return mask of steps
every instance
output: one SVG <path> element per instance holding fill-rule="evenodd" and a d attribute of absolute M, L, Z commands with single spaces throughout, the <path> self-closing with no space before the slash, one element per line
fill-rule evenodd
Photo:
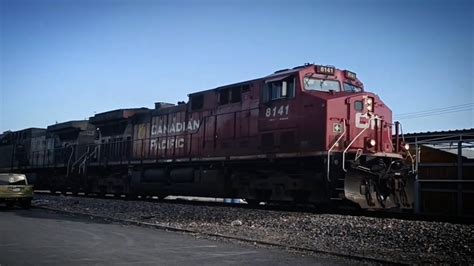
<path fill-rule="evenodd" d="M 341 200 L 345 199 L 344 192 L 344 183 L 345 179 L 343 178 L 337 178 L 336 180 L 332 180 L 331 184 L 330 182 L 330 187 L 331 191 L 330 198 L 332 200 Z"/>

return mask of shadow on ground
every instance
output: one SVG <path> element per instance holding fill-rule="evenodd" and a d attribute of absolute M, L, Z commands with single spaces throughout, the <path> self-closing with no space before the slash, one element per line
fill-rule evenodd
<path fill-rule="evenodd" d="M 44 209 L 35 207 L 31 207 L 30 209 L 23 209 L 19 207 L 11 207 L 9 208 L 0 204 L 0 213 L 4 212 L 13 213 L 17 216 L 28 218 L 35 218 L 52 220 L 65 221 L 78 222 L 92 224 L 110 224 L 114 222 L 108 220 L 81 214 L 74 214 L 63 212 Z"/>

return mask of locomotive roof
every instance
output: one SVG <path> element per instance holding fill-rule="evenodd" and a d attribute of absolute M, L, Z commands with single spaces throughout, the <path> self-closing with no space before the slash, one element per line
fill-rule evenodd
<path fill-rule="evenodd" d="M 134 115 L 138 113 L 141 113 L 148 112 L 150 109 L 142 107 L 143 108 L 136 108 L 118 109 L 101 113 L 97 114 L 96 114 L 92 117 L 89 118 L 90 123 L 94 124 L 98 124 L 109 121 L 116 120 L 125 119 Z"/>
<path fill-rule="evenodd" d="M 162 108 L 151 110 L 151 114 L 154 115 L 159 115 L 172 113 L 182 111 L 186 109 L 188 105 L 184 104 L 177 104 L 179 105 L 168 106 L 164 108 Z"/>
<path fill-rule="evenodd" d="M 15 131 L 6 131 L 2 133 L 5 134 L 19 132 L 24 132 L 29 131 L 33 132 L 38 131 L 43 131 L 47 129 L 41 128 L 31 127 L 29 128 L 23 129 Z"/>
<path fill-rule="evenodd" d="M 304 67 L 295 67 L 297 68 L 281 70 L 274 72 L 274 73 L 267 76 L 263 77 L 265 79 L 277 77 L 285 75 L 292 74 L 301 70 Z"/>
<path fill-rule="evenodd" d="M 271 78 L 275 78 L 281 76 L 292 74 L 301 70 L 302 69 L 309 67 L 314 67 L 314 64 L 306 64 L 306 65 L 294 67 L 295 68 L 289 69 L 279 70 L 269 75 L 258 78 L 230 84 L 221 86 L 215 88 L 202 91 L 195 92 L 188 94 L 188 96 L 192 96 L 197 95 L 202 93 L 206 93 L 212 91 L 216 91 L 227 88 L 246 84 Z"/>
<path fill-rule="evenodd" d="M 69 121 L 52 125 L 51 125 L 47 127 L 47 131 L 60 131 L 64 130 L 73 129 L 86 130 L 89 124 L 88 120 L 76 120 L 72 121 Z"/>
<path fill-rule="evenodd" d="M 236 83 L 229 84 L 227 85 L 221 86 L 211 89 L 195 92 L 188 94 L 188 96 L 192 96 L 196 95 L 213 91 L 216 91 L 227 88 L 237 86 L 246 84 L 261 80 L 262 78 L 258 78 L 256 79 L 248 80 Z"/>
<path fill-rule="evenodd" d="M 10 131 L 10 130 L 3 132 L 0 136 L 5 137 L 11 134 L 15 134 L 24 132 L 24 134 L 29 134 L 33 136 L 35 136 L 43 134 L 43 133 L 47 130 L 43 128 L 39 128 L 31 127 L 32 128 L 28 128 L 15 131 Z"/>

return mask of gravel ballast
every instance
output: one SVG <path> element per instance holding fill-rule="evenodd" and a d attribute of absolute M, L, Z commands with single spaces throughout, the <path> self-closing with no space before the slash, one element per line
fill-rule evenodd
<path fill-rule="evenodd" d="M 165 202 L 133 201 L 63 196 L 35 195 L 34 205 L 64 211 L 154 224 L 209 234 L 216 234 L 274 243 L 282 245 L 342 254 L 359 256 L 404 263 L 420 263 L 424 262 L 435 263 L 447 262 L 452 263 L 474 263 L 474 225 L 381 218 L 332 214 L 321 214 L 213 206 L 194 205 Z"/>

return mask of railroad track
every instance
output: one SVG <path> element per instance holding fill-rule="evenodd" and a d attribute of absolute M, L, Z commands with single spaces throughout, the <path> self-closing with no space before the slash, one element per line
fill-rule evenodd
<path fill-rule="evenodd" d="M 91 195 L 86 195 L 82 193 L 75 195 L 69 192 L 66 195 L 59 193 L 52 194 L 48 191 L 35 191 L 35 193 L 59 196 L 61 195 L 68 196 L 91 198 L 111 199 L 132 201 L 159 202 L 171 204 L 183 204 L 199 206 L 238 208 L 246 209 L 265 210 L 319 214 L 332 214 L 358 216 L 407 220 L 418 221 L 426 221 L 449 222 L 470 224 L 474 222 L 474 217 L 457 217 L 430 215 L 416 215 L 411 211 L 407 210 L 403 212 L 399 211 L 368 211 L 352 208 L 345 206 L 341 208 L 337 206 L 319 208 L 321 207 L 305 204 L 274 204 L 276 203 L 255 205 L 244 203 L 231 203 L 223 202 L 223 199 L 197 197 L 175 196 L 171 196 L 161 200 L 157 197 L 145 197 L 147 198 L 137 197 L 132 199 L 122 195 L 106 194 L 105 196 Z"/>

